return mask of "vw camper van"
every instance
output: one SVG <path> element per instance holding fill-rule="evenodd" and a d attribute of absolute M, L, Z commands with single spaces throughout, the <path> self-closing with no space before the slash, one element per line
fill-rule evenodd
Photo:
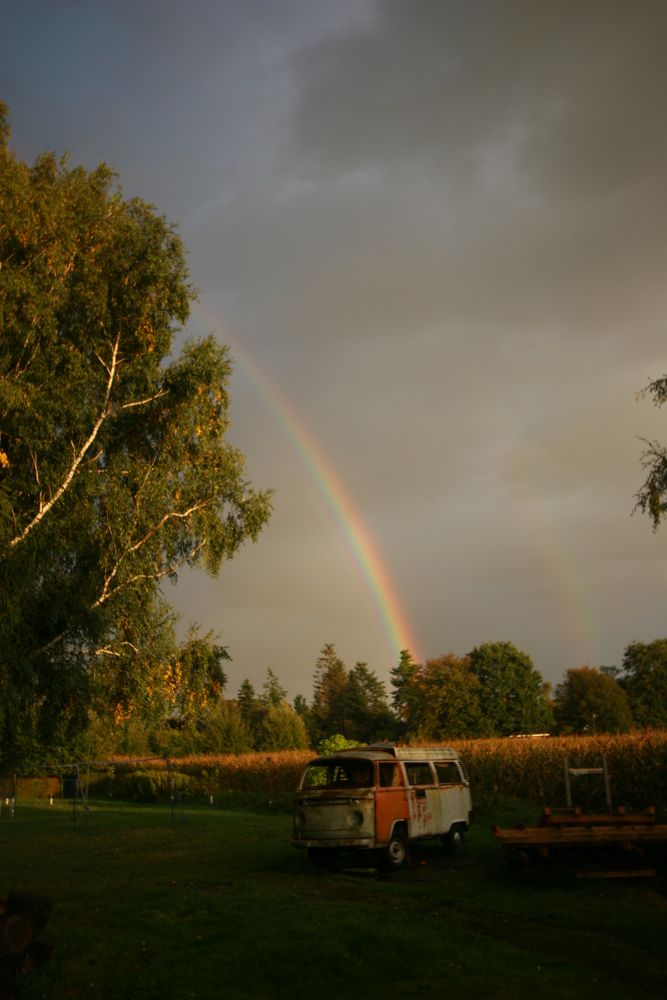
<path fill-rule="evenodd" d="M 406 861 L 409 842 L 438 837 L 453 848 L 459 847 L 470 822 L 472 807 L 468 775 L 455 749 L 436 747 L 400 747 L 390 744 L 379 744 L 360 748 L 342 750 L 310 761 L 302 774 L 295 797 L 292 844 L 298 848 L 306 848 L 314 862 L 325 863 L 333 859 L 338 849 L 379 850 L 386 866 L 398 868 Z"/>

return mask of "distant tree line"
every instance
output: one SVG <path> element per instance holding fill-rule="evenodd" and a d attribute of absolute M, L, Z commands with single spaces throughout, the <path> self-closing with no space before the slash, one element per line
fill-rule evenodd
<path fill-rule="evenodd" d="M 619 733 L 634 729 L 667 728 L 667 639 L 646 643 L 634 642 L 626 648 L 622 668 L 585 666 L 569 669 L 554 691 L 546 684 L 529 656 L 509 642 L 482 643 L 463 657 L 450 653 L 417 664 L 405 649 L 391 673 L 392 703 L 381 697 L 381 685 L 373 675 L 371 712 L 355 693 L 356 716 L 349 710 L 349 688 L 355 672 L 350 670 L 346 688 L 344 668 L 330 645 L 324 648 L 316 670 L 313 706 L 299 705 L 313 742 L 334 731 L 348 738 L 374 740 L 380 736 L 408 741 L 438 741 L 547 732 L 563 734 Z"/>
<path fill-rule="evenodd" d="M 311 700 L 299 694 L 290 702 L 276 674 L 269 668 L 259 691 L 245 678 L 234 697 L 227 697 L 227 678 L 222 666 L 228 659 L 227 651 L 210 636 L 200 637 L 194 630 L 182 645 L 180 655 L 169 659 L 149 700 L 144 694 L 122 712 L 112 695 L 106 708 L 99 702 L 90 709 L 86 728 L 58 749 L 67 757 L 102 757 L 115 754 L 172 756 L 331 747 L 389 740 L 442 743 L 452 740 L 542 733 L 563 734 L 623 733 L 634 729 L 667 728 L 667 639 L 628 645 L 621 668 L 584 666 L 569 669 L 553 693 L 527 655 L 509 642 L 485 642 L 463 656 L 450 653 L 417 664 L 405 649 L 390 674 L 390 693 L 376 673 L 361 661 L 348 669 L 331 642 L 323 646 L 313 668 Z M 45 747 L 26 745 L 23 763 L 44 760 Z"/>

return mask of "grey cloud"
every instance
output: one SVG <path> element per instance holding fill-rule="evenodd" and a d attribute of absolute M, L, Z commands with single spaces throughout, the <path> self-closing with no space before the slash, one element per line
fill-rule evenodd
<path fill-rule="evenodd" d="M 437 0 L 382 0 L 374 5 L 375 18 L 365 31 L 323 40 L 302 52 L 299 63 L 303 87 L 296 129 L 302 157 L 326 173 L 365 165 L 385 170 L 429 155 L 440 170 L 469 172 L 490 144 L 517 144 L 523 164 L 540 186 L 551 183 L 569 195 L 584 194 L 594 197 L 636 181 L 640 154 L 640 173 L 659 179 L 667 148 L 664 125 L 665 77 L 663 50 L 667 11 L 660 0 L 643 0 L 630 6 L 622 0 L 585 0 L 579 3 L 552 4 L 546 0 L 479 0 L 463 4 Z"/>

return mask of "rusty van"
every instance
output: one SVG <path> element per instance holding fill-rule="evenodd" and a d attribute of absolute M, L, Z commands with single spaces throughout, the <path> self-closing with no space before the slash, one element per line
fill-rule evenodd
<path fill-rule="evenodd" d="M 409 843 L 420 839 L 440 838 L 453 849 L 459 848 L 471 820 L 472 806 L 468 775 L 455 749 L 436 747 L 400 747 L 388 743 L 334 752 L 311 760 L 302 774 L 295 797 L 292 845 L 307 849 L 312 860 L 321 865 L 334 860 L 337 851 L 354 849 L 379 852 L 385 867 L 398 868 L 406 862 Z"/>

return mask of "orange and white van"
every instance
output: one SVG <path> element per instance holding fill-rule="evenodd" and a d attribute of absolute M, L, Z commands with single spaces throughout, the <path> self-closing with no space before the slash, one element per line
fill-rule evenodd
<path fill-rule="evenodd" d="M 455 749 L 436 747 L 400 747 L 389 744 L 342 750 L 310 761 L 302 774 L 295 797 L 292 844 L 297 848 L 306 848 L 314 861 L 322 863 L 332 860 L 338 849 L 380 850 L 387 867 L 399 867 L 406 861 L 409 842 L 438 837 L 456 850 L 471 820 L 472 806 L 468 775 Z"/>

